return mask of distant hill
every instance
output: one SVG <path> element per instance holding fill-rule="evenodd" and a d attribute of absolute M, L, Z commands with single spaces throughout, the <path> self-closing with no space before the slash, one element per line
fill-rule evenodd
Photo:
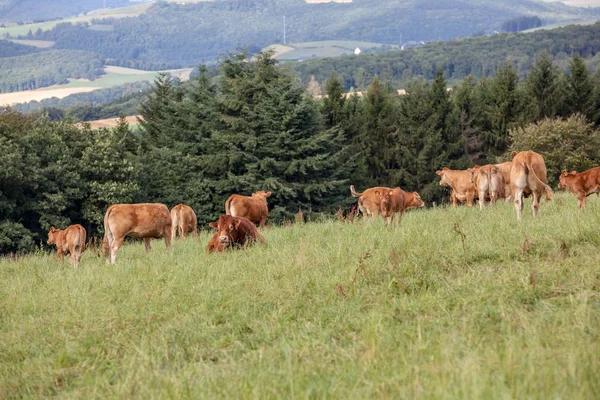
<path fill-rule="evenodd" d="M 0 22 L 21 22 L 41 20 L 45 20 L 68 17 L 98 9 L 103 8 L 104 6 L 113 8 L 133 4 L 128 0 L 0 0 Z"/>
<path fill-rule="evenodd" d="M 569 7 L 561 3 L 548 3 L 518 0 L 356 0 L 350 3 L 331 3 L 310 4 L 302 0 L 224 0 L 189 4 L 158 2 L 149 7 L 143 14 L 132 18 L 100 19 L 81 24 L 59 24 L 49 31 L 35 30 L 25 38 L 55 41 L 55 48 L 84 50 L 98 52 L 115 64 L 134 68 L 153 69 L 175 68 L 213 61 L 240 46 L 247 46 L 251 53 L 273 43 L 283 43 L 283 17 L 286 17 L 286 40 L 295 43 L 330 40 L 361 41 L 400 46 L 406 42 L 435 41 L 495 32 L 506 21 L 526 15 L 539 17 L 544 24 L 600 18 L 600 10 Z"/>

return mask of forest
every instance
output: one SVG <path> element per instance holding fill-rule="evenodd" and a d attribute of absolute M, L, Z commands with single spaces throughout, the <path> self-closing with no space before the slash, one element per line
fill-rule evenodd
<path fill-rule="evenodd" d="M 332 73 L 321 89 L 325 97 L 310 97 L 293 70 L 280 67 L 270 52 L 260 54 L 250 63 L 244 51 L 221 58 L 215 80 L 203 66 L 190 85 L 180 84 L 165 74 L 160 74 L 139 110 L 143 118 L 140 130 L 132 131 L 123 120 L 117 128 L 96 130 L 73 124 L 70 118 L 52 122 L 47 116 L 27 115 L 5 108 L 0 114 L 0 144 L 4 153 L 0 161 L 0 253 L 31 251 L 45 240 L 45 233 L 51 225 L 62 228 L 71 223 L 82 223 L 93 236 L 102 233 L 102 216 L 109 204 L 124 202 L 162 202 L 171 207 L 182 201 L 195 209 L 201 229 L 222 213 L 224 200 L 232 193 L 248 194 L 261 189 L 273 191 L 269 201 L 271 223 L 279 223 L 290 218 L 301 209 L 306 217 L 313 220 L 351 206 L 348 184 L 361 188 L 382 185 L 418 191 L 427 204 L 446 202 L 447 194 L 434 172 L 444 166 L 458 169 L 507 159 L 511 150 L 533 149 L 545 155 L 550 185 L 555 186 L 560 169 L 584 170 L 600 164 L 600 72 L 592 75 L 579 55 L 569 58 L 567 71 L 561 71 L 548 53 L 541 53 L 525 77 L 520 77 L 512 62 L 506 61 L 491 78 L 466 77 L 449 92 L 443 71 L 438 69 L 432 82 L 417 77 L 406 86 L 406 95 L 398 96 L 394 87 L 376 77 L 362 96 L 346 96 L 340 78 Z"/>
<path fill-rule="evenodd" d="M 306 84 L 313 75 L 318 82 L 324 82 L 333 70 L 340 77 L 346 90 L 352 88 L 363 89 L 376 75 L 394 85 L 403 87 L 405 83 L 415 77 L 420 76 L 428 80 L 433 79 L 438 68 L 442 69 L 447 79 L 454 81 L 470 75 L 477 77 L 491 76 L 505 63 L 508 56 L 518 75 L 523 78 L 535 62 L 536 56 L 543 51 L 547 51 L 562 70 L 567 70 L 570 56 L 577 55 L 587 60 L 596 67 L 600 64 L 600 59 L 597 55 L 600 51 L 600 21 L 592 25 L 582 26 L 574 25 L 562 28 L 525 33 L 498 34 L 487 37 L 481 37 L 430 43 L 420 47 L 403 51 L 391 51 L 383 53 L 310 60 L 296 64 L 294 68 Z"/>
<path fill-rule="evenodd" d="M 9 92 L 31 90 L 56 84 L 67 84 L 69 79 L 78 79 L 82 78 L 92 80 L 104 74 L 104 61 L 102 57 L 96 54 L 85 51 L 73 50 L 51 50 L 15 57 L 0 58 L 0 70 L 2 74 L 0 78 L 0 92 Z"/>
<path fill-rule="evenodd" d="M 221 55 L 238 47 L 247 47 L 252 54 L 266 46 L 283 41 L 283 17 L 286 16 L 286 36 L 289 43 L 325 40 L 357 40 L 399 45 L 412 41 L 437 41 L 470 36 L 476 33 L 491 33 L 501 28 L 503 22 L 526 15 L 543 15 L 545 24 L 558 20 L 600 17 L 600 8 L 583 9 L 556 4 L 514 0 L 493 1 L 485 0 L 431 0 L 425 1 L 383 0 L 358 0 L 351 3 L 334 3 L 308 4 L 303 0 L 254 1 L 234 0 L 184 4 L 156 2 L 142 15 L 132 18 L 94 20 L 91 24 L 104 29 L 96 29 L 88 23 L 61 23 L 51 30 L 32 32 L 35 39 L 56 41 L 56 48 L 84 50 L 98 52 L 115 64 L 125 66 L 157 64 L 156 69 L 186 67 L 217 60 Z"/>
<path fill-rule="evenodd" d="M 15 57 L 33 53 L 37 52 L 38 50 L 37 48 L 16 43 L 14 43 L 8 40 L 0 40 L 0 58 Z"/>

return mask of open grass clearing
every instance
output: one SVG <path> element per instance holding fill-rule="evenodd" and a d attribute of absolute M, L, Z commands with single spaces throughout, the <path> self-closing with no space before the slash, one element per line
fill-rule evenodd
<path fill-rule="evenodd" d="M 40 48 L 49 48 L 53 46 L 54 46 L 55 42 L 53 41 L 39 40 L 26 40 L 12 39 L 9 41 L 11 41 L 15 43 Z"/>
<path fill-rule="evenodd" d="M 296 60 L 309 58 L 332 57 L 340 56 L 345 54 L 348 55 L 354 54 L 355 49 L 358 47 L 363 51 L 367 49 L 383 46 L 381 44 L 369 42 L 357 41 L 318 41 L 316 42 L 290 43 L 285 45 L 277 44 L 270 46 L 275 52 L 275 58 L 282 61 L 289 60 Z"/>
<path fill-rule="evenodd" d="M 199 239 L 176 240 L 172 253 L 166 253 L 163 241 L 154 240 L 152 254 L 146 255 L 139 240 L 120 249 L 116 265 L 106 265 L 88 249 L 77 272 L 68 264 L 61 265 L 54 255 L 37 254 L 14 261 L 0 259 L 0 397 L 197 398 L 550 398 L 593 399 L 600 393 L 600 201 L 591 196 L 586 212 L 577 211 L 574 196 L 559 193 L 552 202 L 542 202 L 539 218 L 530 217 L 530 199 L 526 200 L 527 213 L 522 223 L 517 223 L 513 206 L 501 203 L 496 208 L 438 208 L 408 212 L 400 224 L 385 228 L 381 220 L 347 223 L 328 221 L 265 229 L 266 245 L 210 256 L 203 251 L 210 234 L 202 233 Z"/>
<path fill-rule="evenodd" d="M 68 84 L 58 85 L 34 90 L 5 93 L 0 93 L 0 105 L 10 105 L 19 103 L 23 103 L 34 100 L 39 101 L 53 97 L 62 98 L 72 94 L 86 92 L 119 85 L 141 81 L 153 81 L 157 74 L 157 71 L 148 71 L 112 66 L 107 66 L 105 69 L 106 73 L 97 79 L 92 81 L 85 79 L 76 79 L 70 80 Z M 191 72 L 194 68 L 186 68 L 163 71 L 168 72 L 182 80 L 188 80 Z"/>

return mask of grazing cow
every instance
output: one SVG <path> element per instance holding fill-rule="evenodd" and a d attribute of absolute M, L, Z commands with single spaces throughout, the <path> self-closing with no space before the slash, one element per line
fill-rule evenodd
<path fill-rule="evenodd" d="M 486 197 L 489 196 L 491 204 L 495 205 L 497 198 L 504 196 L 504 179 L 501 170 L 495 166 L 490 164 L 482 167 L 478 166 L 468 169 L 471 174 L 471 180 L 478 192 L 480 208 L 483 211 Z"/>
<path fill-rule="evenodd" d="M 253 223 L 249 220 L 243 217 L 237 217 L 229 215 L 219 216 L 218 222 L 211 222 L 209 225 L 218 231 L 213 236 L 207 247 L 207 252 L 218 252 L 222 251 L 226 248 L 233 247 L 240 247 L 257 241 L 264 244 L 264 239 Z"/>
<path fill-rule="evenodd" d="M 518 220 L 522 220 L 523 200 L 523 195 L 530 192 L 533 196 L 532 210 L 534 217 L 538 215 L 539 207 L 539 200 L 544 192 L 547 200 L 551 200 L 553 195 L 551 188 L 545 183 L 547 174 L 544 160 L 542 156 L 530 150 L 517 153 L 516 151 L 512 153 L 513 158 L 510 178 L 511 192 L 514 198 L 514 202 Z"/>
<path fill-rule="evenodd" d="M 558 187 L 562 189 L 568 188 L 569 190 L 578 200 L 577 207 L 585 209 L 586 207 L 586 197 L 594 193 L 599 194 L 600 192 L 600 167 L 596 167 L 580 173 L 576 173 L 576 171 L 568 172 L 563 170 L 559 178 L 559 183 Z"/>
<path fill-rule="evenodd" d="M 383 194 L 387 191 L 393 190 L 392 188 L 384 187 L 375 187 L 367 189 L 361 193 L 357 193 L 353 185 L 350 185 L 350 189 L 352 197 L 358 197 L 358 206 L 359 210 L 363 215 L 365 217 L 374 217 L 378 216 L 381 211 L 381 198 Z"/>
<path fill-rule="evenodd" d="M 178 204 L 171 210 L 172 230 L 172 239 L 175 239 L 177 232 L 181 236 L 179 237 L 186 238 L 188 233 L 191 232 L 196 238 L 197 234 L 197 218 L 195 213 L 192 208 L 186 205 L 182 204 Z"/>
<path fill-rule="evenodd" d="M 500 170 L 504 179 L 504 196 L 506 203 L 509 203 L 512 199 L 511 191 L 510 186 L 510 173 L 512 166 L 512 161 L 502 163 L 494 165 Z"/>
<path fill-rule="evenodd" d="M 65 230 L 58 230 L 53 226 L 49 229 L 47 244 L 55 244 L 57 248 L 57 253 L 61 261 L 64 262 L 64 253 L 70 253 L 70 262 L 77 270 L 82 253 L 85 249 L 86 235 L 86 231 L 82 225 L 78 224 L 68 226 Z"/>
<path fill-rule="evenodd" d="M 440 184 L 442 186 L 450 186 L 451 190 L 451 199 L 453 206 L 457 206 L 458 201 L 464 202 L 466 201 L 468 207 L 473 206 L 473 201 L 476 197 L 477 191 L 474 184 L 471 181 L 471 172 L 464 170 L 451 170 L 445 167 L 441 170 L 436 171 L 436 174 L 441 177 Z"/>
<path fill-rule="evenodd" d="M 104 242 L 105 254 L 107 263 L 115 263 L 117 251 L 121 246 L 126 235 L 136 238 L 143 238 L 147 254 L 151 249 L 150 238 L 164 238 L 167 250 L 171 251 L 172 220 L 168 209 L 164 204 L 156 203 L 143 203 L 141 204 L 116 204 L 109 207 L 104 217 L 104 227 L 105 231 Z"/>
<path fill-rule="evenodd" d="M 391 216 L 391 223 L 393 223 L 396 212 L 400 214 L 399 218 L 410 208 L 424 207 L 425 205 L 420 196 L 417 192 L 408 193 L 397 187 L 392 190 L 382 191 L 384 192 L 377 191 L 377 193 L 381 193 L 381 199 L 380 210 L 386 226 L 387 224 L 387 218 Z"/>
<path fill-rule="evenodd" d="M 262 228 L 264 227 L 268 213 L 268 207 L 266 198 L 270 196 L 272 192 L 257 191 L 259 192 L 252 193 L 251 197 L 235 194 L 230 196 L 227 200 L 225 204 L 226 215 L 230 215 L 236 217 L 242 217 L 246 218 Z"/>

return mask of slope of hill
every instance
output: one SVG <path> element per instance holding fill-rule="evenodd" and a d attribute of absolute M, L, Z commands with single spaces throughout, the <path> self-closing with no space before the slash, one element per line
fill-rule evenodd
<path fill-rule="evenodd" d="M 281 0 L 265 2 L 226 1 L 181 4 L 161 2 L 151 5 L 143 15 L 131 18 L 93 20 L 91 24 L 59 24 L 50 31 L 32 31 L 33 38 L 57 41 L 55 47 L 97 51 L 120 65 L 142 67 L 133 63 L 164 63 L 171 67 L 196 65 L 201 62 L 210 61 L 239 46 L 248 46 L 252 52 L 272 43 L 283 42 L 283 17 L 287 16 L 286 35 L 288 42 L 301 42 L 327 40 L 355 40 L 398 45 L 411 41 L 444 40 L 471 35 L 475 32 L 491 32 L 499 28 L 503 21 L 522 15 L 537 15 L 546 23 L 600 17 L 600 9 L 583 9 L 570 7 L 560 4 L 513 0 L 494 1 L 490 0 L 434 0 L 420 1 L 390 0 L 360 0 L 349 3 L 333 3 L 309 4 L 301 0 Z M 93 27 L 102 26 L 102 30 Z"/>
<path fill-rule="evenodd" d="M 596 398 L 600 379 L 600 274 L 600 201 L 593 196 L 585 213 L 577 211 L 574 196 L 565 193 L 542 205 L 538 219 L 527 214 L 523 223 L 516 223 L 513 205 L 500 204 L 482 211 L 460 207 L 407 212 L 401 223 L 385 228 L 380 220 L 350 223 L 328 221 L 264 229 L 266 244 L 220 254 L 206 254 L 204 249 L 211 234 L 203 232 L 198 239 L 175 240 L 170 254 L 162 241 L 155 240 L 149 256 L 139 241 L 121 247 L 116 265 L 108 265 L 93 246 L 85 251 L 78 270 L 59 262 L 54 253 L 0 259 L 0 337 L 3 361 L 0 365 L 0 398 L 36 397 L 231 398 L 443 398 L 447 399 L 508 398 Z"/>
<path fill-rule="evenodd" d="M 5 22 L 9 21 L 13 22 L 24 21 L 45 20 L 68 17 L 82 13 L 86 13 L 101 8 L 105 6 L 110 8 L 121 7 L 132 4 L 129 0 L 79 0 L 75 1 L 71 0 L 0 0 L 0 22 Z"/>
<path fill-rule="evenodd" d="M 471 74 L 479 77 L 493 75 L 499 66 L 503 65 L 508 56 L 522 76 L 528 71 L 539 52 L 546 51 L 552 55 L 560 66 L 566 66 L 566 61 L 570 55 L 577 54 L 591 61 L 600 51 L 600 21 L 592 25 L 575 25 L 552 30 L 542 30 L 530 33 L 499 34 L 488 37 L 481 37 L 430 43 L 420 47 L 402 51 L 391 51 L 383 53 L 310 60 L 295 64 L 294 69 L 299 72 L 303 81 L 307 83 L 312 75 L 320 82 L 324 82 L 334 70 L 343 79 L 346 89 L 357 87 L 356 74 L 361 67 L 369 79 L 376 75 L 392 81 L 399 87 L 405 77 L 420 76 L 429 79 L 434 77 L 437 68 L 442 68 L 449 79 L 459 79 Z"/>

